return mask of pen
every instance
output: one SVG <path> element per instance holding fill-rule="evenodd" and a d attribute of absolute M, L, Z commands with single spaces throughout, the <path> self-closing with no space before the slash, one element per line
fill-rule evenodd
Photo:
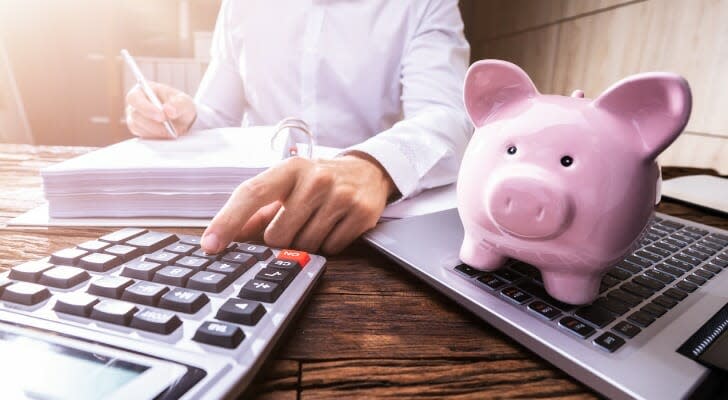
<path fill-rule="evenodd" d="M 138 66 L 130 54 L 126 49 L 122 49 L 120 54 L 130 69 L 142 90 L 151 102 L 151 103 L 161 111 L 163 110 L 163 105 L 153 91 L 142 74 Z M 179 136 L 170 121 L 165 118 L 163 124 L 170 136 L 174 138 Z"/>

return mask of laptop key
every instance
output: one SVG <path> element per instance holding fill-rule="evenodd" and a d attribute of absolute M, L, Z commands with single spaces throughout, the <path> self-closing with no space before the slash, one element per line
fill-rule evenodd
<path fill-rule="evenodd" d="M 707 255 L 708 257 L 713 255 L 718 252 L 722 248 L 715 248 L 711 246 L 706 246 L 701 243 L 699 244 L 694 244 L 691 248 L 691 249 Z"/>
<path fill-rule="evenodd" d="M 595 329 L 587 324 L 575 318 L 567 316 L 559 320 L 559 326 L 568 331 L 583 339 L 584 339 L 592 335 L 595 331 Z"/>
<path fill-rule="evenodd" d="M 673 252 L 658 247 L 656 246 L 648 246 L 643 249 L 647 251 L 661 257 L 662 258 L 670 256 Z"/>
<path fill-rule="evenodd" d="M 610 323 L 615 320 L 615 315 L 609 311 L 596 305 L 589 305 L 591 306 L 580 307 L 575 313 L 575 315 L 597 326 L 597 327 L 602 328 Z"/>
<path fill-rule="evenodd" d="M 491 273 L 486 273 L 476 279 L 477 281 L 483 284 L 487 287 L 493 290 L 496 290 L 506 285 L 506 282 L 500 279 Z"/>
<path fill-rule="evenodd" d="M 144 229 L 134 228 L 125 228 L 103 236 L 99 240 L 111 243 L 121 243 L 138 236 L 148 232 L 148 231 Z"/>
<path fill-rule="evenodd" d="M 703 268 L 694 271 L 694 275 L 698 275 L 697 276 L 708 280 L 713 278 L 715 275 L 711 272 Z"/>
<path fill-rule="evenodd" d="M 614 278 L 622 281 L 628 279 L 632 274 L 620 268 L 614 267 L 606 274 L 609 276 L 615 277 Z"/>
<path fill-rule="evenodd" d="M 683 291 L 676 288 L 668 288 L 663 294 L 673 298 L 679 301 L 682 300 L 688 296 L 688 294 Z"/>
<path fill-rule="evenodd" d="M 454 267 L 455 271 L 462 275 L 464 275 L 467 277 L 473 277 L 478 274 L 482 272 L 482 271 L 476 269 L 465 264 L 461 264 Z"/>
<path fill-rule="evenodd" d="M 671 266 L 679 269 L 683 271 L 684 272 L 690 271 L 693 267 L 694 266 L 684 261 L 676 259 L 677 258 L 670 258 L 663 261 L 667 264 Z"/>
<path fill-rule="evenodd" d="M 656 317 L 660 317 L 666 313 L 667 311 L 668 310 L 658 305 L 653 303 L 650 303 L 641 308 L 641 311 L 647 312 L 647 313 L 651 314 Z"/>
<path fill-rule="evenodd" d="M 657 224 L 663 227 L 666 227 L 674 229 L 679 229 L 685 226 L 684 225 L 678 222 L 664 219 Z"/>
<path fill-rule="evenodd" d="M 146 253 L 154 252 L 169 245 L 178 241 L 176 235 L 170 233 L 150 231 L 127 241 L 126 244 L 137 247 Z"/>
<path fill-rule="evenodd" d="M 618 315 L 622 315 L 626 313 L 630 308 L 623 303 L 609 298 L 604 297 L 600 297 L 593 303 L 600 307 L 608 310 Z"/>
<path fill-rule="evenodd" d="M 653 291 L 661 290 L 665 285 L 659 281 L 654 279 L 649 278 L 644 275 L 640 275 L 635 277 L 632 281 L 642 286 L 650 289 Z"/>
<path fill-rule="evenodd" d="M 631 255 L 626 257 L 624 261 L 626 261 L 641 268 L 645 268 L 651 266 L 652 263 L 649 261 L 635 256 L 635 255 Z"/>
<path fill-rule="evenodd" d="M 662 272 L 669 274 L 675 277 L 679 277 L 683 275 L 684 273 L 685 272 L 679 269 L 668 265 L 664 263 L 659 263 L 661 264 L 657 264 L 654 268 L 659 271 Z"/>
<path fill-rule="evenodd" d="M 680 282 L 678 282 L 675 286 L 678 288 L 682 290 L 690 293 L 695 291 L 698 287 L 698 286 L 693 283 L 684 280 Z"/>
<path fill-rule="evenodd" d="M 717 274 L 722 271 L 722 268 L 716 265 L 714 265 L 709 263 L 703 265 L 702 268 L 714 274 Z"/>
<path fill-rule="evenodd" d="M 676 278 L 669 274 L 664 273 L 655 269 L 651 269 L 644 272 L 644 275 L 650 278 L 654 279 L 663 283 L 663 284 L 667 284 L 670 283 L 675 280 L 675 279 Z"/>
<path fill-rule="evenodd" d="M 654 322 L 656 318 L 649 314 L 643 311 L 638 311 L 628 316 L 628 320 L 643 328 L 647 327 Z"/>
<path fill-rule="evenodd" d="M 30 282 L 38 282 L 43 272 L 47 271 L 53 267 L 53 265 L 47 262 L 41 261 L 29 261 L 11 268 L 8 277 L 9 279 Z"/>
<path fill-rule="evenodd" d="M 618 266 L 619 268 L 624 270 L 632 274 L 634 274 L 639 273 L 642 269 L 642 268 L 638 266 L 628 262 L 621 262 Z"/>
<path fill-rule="evenodd" d="M 68 289 L 77 285 L 90 279 L 90 275 L 84 270 L 80 268 L 68 266 L 58 266 L 45 271 L 44 271 L 40 278 L 39 282 L 40 284 L 56 288 Z"/>
<path fill-rule="evenodd" d="M 707 279 L 701 277 L 695 274 L 691 274 L 686 277 L 685 280 L 689 282 L 700 286 L 701 285 L 705 284 L 707 281 Z"/>
<path fill-rule="evenodd" d="M 209 302 L 209 297 L 204 293 L 193 290 L 181 288 L 174 288 L 162 296 L 159 302 L 159 307 L 188 314 L 194 314 Z"/>
<path fill-rule="evenodd" d="M 601 284 L 605 286 L 605 288 L 610 288 L 615 286 L 621 282 L 622 281 L 609 275 L 605 275 L 602 279 Z"/>
<path fill-rule="evenodd" d="M 67 248 L 54 252 L 50 257 L 49 262 L 58 265 L 67 265 L 71 266 L 76 265 L 81 258 L 89 253 L 88 251 L 82 249 L 76 248 Z"/>
<path fill-rule="evenodd" d="M 623 284 L 620 288 L 625 291 L 631 294 L 644 299 L 650 297 L 655 291 L 649 288 L 630 282 Z"/>
<path fill-rule="evenodd" d="M 654 263 L 658 262 L 664 258 L 664 257 L 642 250 L 638 250 L 634 254 L 639 257 L 650 261 Z M 643 267 L 647 267 L 651 265 L 648 261 L 648 265 L 642 265 Z"/>
<path fill-rule="evenodd" d="M 4 301 L 30 306 L 38 304 L 51 297 L 50 291 L 45 287 L 34 283 L 22 282 L 15 282 L 4 287 L 0 298 Z"/>
<path fill-rule="evenodd" d="M 623 345 L 625 344 L 625 340 L 621 338 L 610 332 L 604 332 L 604 333 L 595 339 L 594 339 L 593 343 L 602 349 L 610 353 L 614 352 Z"/>
<path fill-rule="evenodd" d="M 53 310 L 57 312 L 83 317 L 89 317 L 93 307 L 95 305 L 99 302 L 98 298 L 83 292 L 73 292 L 71 293 L 66 293 L 59 296 L 54 305 Z"/>
<path fill-rule="evenodd" d="M 215 317 L 220 320 L 240 324 L 251 326 L 255 325 L 262 317 L 267 312 L 260 302 L 248 300 L 231 298 L 227 300 L 219 309 Z"/>
<path fill-rule="evenodd" d="M 93 306 L 90 316 L 90 318 L 99 321 L 120 325 L 128 326 L 130 323 L 133 316 L 138 309 L 134 304 L 116 300 L 101 300 Z"/>
<path fill-rule="evenodd" d="M 513 302 L 517 304 L 522 304 L 531 299 L 532 297 L 523 291 L 517 288 L 512 286 L 504 289 L 500 292 L 502 296 Z"/>
<path fill-rule="evenodd" d="M 231 324 L 214 321 L 205 321 L 198 329 L 192 339 L 195 341 L 211 345 L 228 348 L 235 348 L 241 343 L 245 336 L 242 330 L 238 327 Z"/>
<path fill-rule="evenodd" d="M 674 256 L 675 259 L 682 261 L 688 264 L 692 267 L 699 265 L 701 262 L 701 260 L 694 257 L 687 255 L 684 251 Z"/>
<path fill-rule="evenodd" d="M 682 251 L 680 254 L 683 254 L 687 256 L 692 257 L 701 261 L 702 261 L 706 260 L 710 255 L 709 254 L 705 254 L 699 251 L 693 249 L 695 248 L 693 247 L 690 248 Z"/>
<path fill-rule="evenodd" d="M 682 247 L 675 244 L 667 241 L 668 240 L 662 240 L 657 242 L 656 243 L 655 241 L 654 246 L 669 252 L 672 253 L 679 251 Z"/>
<path fill-rule="evenodd" d="M 511 283 L 521 278 L 521 275 L 517 273 L 514 271 L 507 269 L 499 269 L 501 270 L 494 271 L 494 274 L 507 282 Z"/>
<path fill-rule="evenodd" d="M 131 327 L 133 328 L 160 334 L 167 335 L 173 332 L 182 325 L 182 322 L 178 316 L 174 313 L 165 311 L 148 309 L 143 309 L 134 315 L 131 321 Z"/>
<path fill-rule="evenodd" d="M 631 294 L 621 289 L 613 290 L 607 294 L 607 297 L 614 300 L 619 301 L 633 307 L 637 305 L 642 302 L 642 298 Z"/>
<path fill-rule="evenodd" d="M 652 302 L 658 305 L 667 309 L 671 309 L 672 308 L 676 305 L 678 304 L 678 300 L 674 299 L 676 298 L 669 297 L 666 295 L 661 295 L 657 297 L 656 297 Z"/>
<path fill-rule="evenodd" d="M 558 317 L 562 314 L 559 310 L 548 304 L 539 300 L 537 300 L 532 302 L 528 305 L 528 309 L 549 320 L 552 320 Z"/>
<path fill-rule="evenodd" d="M 628 338 L 632 338 L 641 332 L 641 329 L 636 326 L 625 321 L 621 321 L 613 326 L 611 330 L 623 336 Z"/>

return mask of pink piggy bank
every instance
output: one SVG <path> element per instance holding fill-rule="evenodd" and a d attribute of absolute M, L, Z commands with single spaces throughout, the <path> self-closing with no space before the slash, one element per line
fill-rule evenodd
<path fill-rule="evenodd" d="M 584 98 L 580 90 L 570 97 L 540 94 L 526 73 L 514 64 L 497 60 L 483 60 L 471 65 L 465 80 L 464 97 L 466 109 L 476 129 L 465 153 L 457 183 L 458 211 L 466 232 L 459 255 L 462 261 L 477 269 L 492 270 L 502 267 L 508 257 L 532 264 L 541 271 L 546 291 L 557 300 L 573 304 L 592 302 L 598 294 L 601 279 L 610 267 L 632 250 L 653 212 L 660 177 L 656 157 L 676 139 L 688 121 L 691 107 L 691 94 L 687 82 L 679 76 L 666 73 L 645 73 L 632 76 L 616 83 L 594 100 Z"/>

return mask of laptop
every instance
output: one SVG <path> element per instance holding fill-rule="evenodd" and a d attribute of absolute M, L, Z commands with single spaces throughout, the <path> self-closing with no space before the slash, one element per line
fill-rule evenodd
<path fill-rule="evenodd" d="M 383 223 L 365 235 L 365 240 L 419 278 L 570 375 L 609 398 L 673 399 L 700 396 L 712 396 L 725 385 L 728 367 L 728 264 L 728 231 L 657 213 L 640 241 L 640 247 L 611 269 L 603 278 L 599 298 L 591 305 L 575 306 L 562 303 L 550 297 L 544 289 L 539 271 L 530 265 L 512 259 L 500 270 L 488 272 L 479 271 L 461 263 L 458 254 L 463 235 L 463 230 L 456 208 L 436 213 Z"/>

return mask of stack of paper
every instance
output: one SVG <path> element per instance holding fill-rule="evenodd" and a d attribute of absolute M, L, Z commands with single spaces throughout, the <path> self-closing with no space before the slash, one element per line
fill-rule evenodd
<path fill-rule="evenodd" d="M 109 217 L 177 217 L 210 218 L 216 213 L 239 184 L 281 160 L 282 151 L 271 148 L 272 127 L 257 127 L 253 128 L 228 128 L 197 132 L 174 140 L 149 140 L 133 139 L 121 142 L 54 165 L 41 171 L 50 217 L 57 218 Z M 333 157 L 341 150 L 317 146 L 314 150 L 314 157 Z"/>

